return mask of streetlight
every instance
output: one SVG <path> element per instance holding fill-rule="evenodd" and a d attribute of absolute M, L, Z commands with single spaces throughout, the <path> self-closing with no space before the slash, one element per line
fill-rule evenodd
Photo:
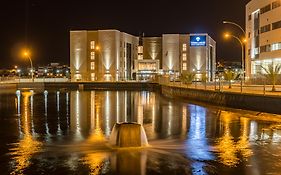
<path fill-rule="evenodd" d="M 244 38 L 246 35 L 246 33 L 244 29 L 238 24 L 234 22 L 228 21 L 223 21 L 223 24 L 229 24 L 234 25 L 240 29 L 243 33 Z"/>
<path fill-rule="evenodd" d="M 30 55 L 31 54 L 27 51 L 23 51 L 25 52 L 23 53 L 25 57 L 29 59 L 31 67 L 31 72 L 32 82 L 34 82 L 33 70 L 33 66 L 32 61 Z"/>
<path fill-rule="evenodd" d="M 242 40 L 244 44 L 243 46 L 245 47 L 245 43 L 247 42 L 246 37 L 246 33 L 244 29 L 238 24 L 234 22 L 230 21 L 223 21 L 223 24 L 228 24 L 233 25 L 237 27 L 242 31 L 244 39 Z M 244 74 L 245 74 L 244 69 L 244 61 L 245 63 L 244 58 L 245 60 L 244 56 L 245 55 L 243 55 L 243 59 L 241 65 L 242 63 L 241 67 L 243 72 L 243 79 L 245 77 Z M 243 53 L 241 53 L 244 54 L 244 47 L 243 49 Z"/>
<path fill-rule="evenodd" d="M 235 38 L 238 42 L 239 40 L 239 42 L 241 46 L 241 56 L 242 70 L 243 74 L 242 72 L 241 83 L 241 93 L 242 91 L 242 83 L 243 85 L 242 81 L 244 78 L 244 65 L 243 67 L 244 63 L 244 44 L 246 41 L 245 39 L 241 40 L 241 39 L 231 34 L 227 33 L 225 33 L 224 36 L 227 40 L 229 37 Z"/>

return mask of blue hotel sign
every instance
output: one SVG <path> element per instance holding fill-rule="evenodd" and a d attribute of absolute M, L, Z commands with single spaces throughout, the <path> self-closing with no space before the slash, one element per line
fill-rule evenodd
<path fill-rule="evenodd" d="M 194 35 L 190 36 L 190 46 L 206 46 L 206 36 L 204 35 Z"/>

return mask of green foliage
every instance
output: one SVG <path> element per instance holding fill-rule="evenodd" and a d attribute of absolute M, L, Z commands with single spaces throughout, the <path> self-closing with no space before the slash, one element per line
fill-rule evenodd
<path fill-rule="evenodd" d="M 265 72 L 265 74 L 262 74 L 265 78 L 271 81 L 272 85 L 272 91 L 276 91 L 275 84 L 276 86 L 276 82 L 278 78 L 279 75 L 280 77 L 281 65 L 281 64 L 276 64 L 275 66 L 272 62 L 272 64 L 269 64 L 268 67 L 265 67 L 261 66 L 261 67 Z"/>
<path fill-rule="evenodd" d="M 188 85 L 192 84 L 192 80 L 193 81 L 195 77 L 195 73 L 183 73 L 180 78 L 183 83 Z"/>
<path fill-rule="evenodd" d="M 231 81 L 235 79 L 237 76 L 237 74 L 233 71 L 228 69 L 226 70 L 225 70 L 223 74 L 224 74 L 224 79 L 229 82 L 229 88 L 233 88 L 232 87 Z"/>

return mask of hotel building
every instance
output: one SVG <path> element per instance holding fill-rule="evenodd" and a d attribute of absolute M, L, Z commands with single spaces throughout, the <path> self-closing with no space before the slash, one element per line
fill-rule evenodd
<path fill-rule="evenodd" d="M 196 73 L 199 80 L 202 73 L 206 73 L 211 81 L 214 77 L 216 56 L 216 42 L 207 34 L 164 34 L 160 37 L 138 37 L 116 30 L 100 30 L 92 31 L 80 30 L 70 32 L 70 61 L 71 77 L 72 81 L 111 81 L 136 80 L 150 79 L 159 74 L 168 74 L 179 75 L 184 72 L 192 72 Z"/>
<path fill-rule="evenodd" d="M 246 67 L 246 76 L 249 77 L 263 72 L 261 66 L 266 67 L 270 64 L 277 64 L 281 63 L 281 4 L 281 0 L 251 0 L 246 6 L 246 34 L 248 38 L 248 41 L 246 45 L 246 61 L 245 59 Z"/>

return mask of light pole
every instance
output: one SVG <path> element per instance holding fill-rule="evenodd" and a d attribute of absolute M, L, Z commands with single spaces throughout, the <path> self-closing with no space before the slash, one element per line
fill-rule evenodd
<path fill-rule="evenodd" d="M 31 72 L 32 82 L 34 82 L 33 69 L 33 67 L 32 60 L 28 51 L 25 51 L 24 54 L 24 56 L 28 58 L 30 62 L 31 68 Z"/>
<path fill-rule="evenodd" d="M 243 53 L 241 54 L 244 54 L 245 45 L 246 39 L 246 33 L 244 29 L 238 24 L 234 22 L 230 21 L 223 21 L 223 24 L 228 24 L 233 25 L 237 27 L 242 31 L 243 35 L 244 38 L 242 43 L 242 47 L 244 47 L 243 49 Z M 244 58 L 245 59 L 244 55 L 243 55 L 243 59 L 241 65 L 242 63 L 241 68 L 243 72 L 243 80 L 245 77 L 245 72 L 244 68 L 245 70 L 244 66 L 245 62 Z M 241 40 L 238 38 L 240 41 L 241 44 Z"/>
<path fill-rule="evenodd" d="M 231 34 L 226 33 L 224 36 L 226 37 L 224 38 L 228 38 L 230 37 L 235 38 L 238 42 L 239 40 L 239 42 L 241 46 L 241 58 L 242 70 L 243 74 L 242 72 L 241 83 L 241 91 L 242 93 L 242 88 L 244 76 L 244 65 L 243 67 L 244 63 L 244 45 L 242 40 L 241 42 L 241 39 Z M 244 41 L 245 43 L 245 40 Z"/>

